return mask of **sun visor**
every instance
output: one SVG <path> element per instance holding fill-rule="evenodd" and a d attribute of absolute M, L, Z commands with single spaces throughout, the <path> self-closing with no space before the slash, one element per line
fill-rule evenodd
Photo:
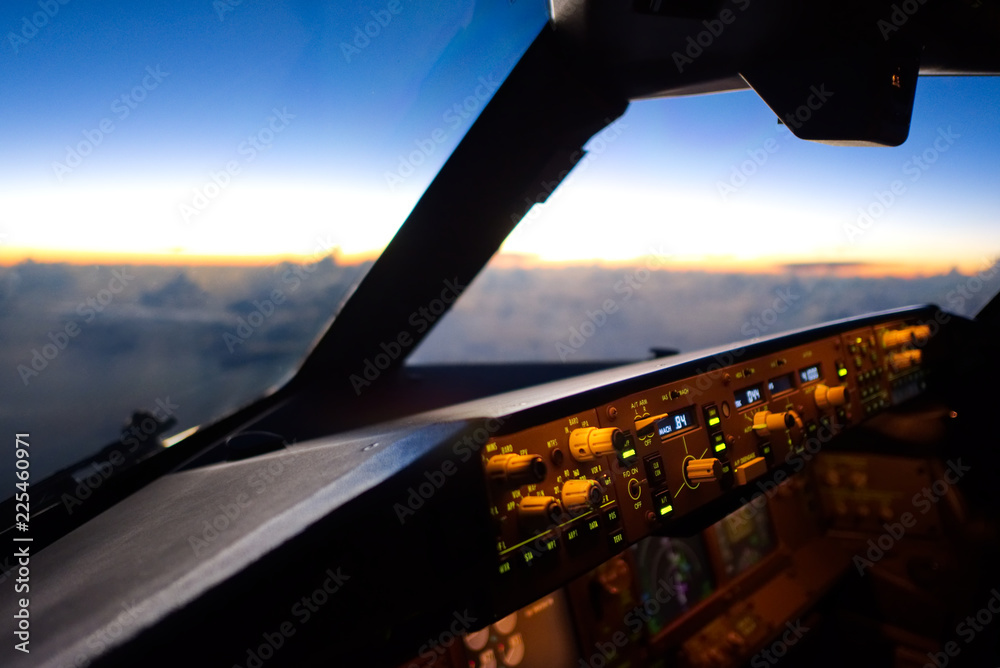
<path fill-rule="evenodd" d="M 897 146 L 903 143 L 908 135 L 920 62 L 918 50 L 910 48 L 877 48 L 867 49 L 852 45 L 840 56 L 799 54 L 793 59 L 763 62 L 742 68 L 740 74 L 797 138 L 835 145 L 868 146 Z"/>

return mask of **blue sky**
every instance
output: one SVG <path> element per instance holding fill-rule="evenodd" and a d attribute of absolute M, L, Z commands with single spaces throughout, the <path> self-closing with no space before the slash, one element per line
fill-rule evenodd
<path fill-rule="evenodd" d="M 194 262 L 221 255 L 243 257 L 315 253 L 316 237 L 331 238 L 349 255 L 379 252 L 482 108 L 474 96 L 504 77 L 545 22 L 545 2 L 522 0 L 510 3 L 443 2 L 428 8 L 410 0 L 328 3 L 203 0 L 120 8 L 44 1 L 5 3 L 0 10 L 0 90 L 15 92 L 1 113 L 5 149 L 0 225 L 11 257 L 57 258 L 67 253 L 108 251 Z M 968 265 L 976 254 L 1000 252 L 995 222 L 1000 203 L 997 175 L 1000 79 L 922 79 L 909 140 L 900 148 L 841 148 L 796 141 L 752 92 L 635 103 L 620 124 L 621 131 L 511 237 L 504 250 L 554 261 L 623 260 L 654 244 L 671 244 L 679 261 L 749 263 L 766 260 L 893 262 L 944 253 Z M 907 190 L 862 238 L 853 239 L 844 229 L 896 179 L 906 179 Z M 957 138 L 917 180 L 906 172 L 908 159 L 926 150 L 947 127 Z M 723 192 L 746 159 L 768 146 L 777 146 L 735 192 Z M 435 149 L 398 182 L 388 177 L 421 144 Z M 609 243 L 596 243 L 611 217 L 628 232 Z M 90 153 L 69 170 L 58 167 L 81 142 Z M 471 100 L 473 113 L 458 116 L 450 110 Z M 261 150 L 246 144 L 257 137 Z"/>
<path fill-rule="evenodd" d="M 752 91 L 634 103 L 623 118 L 621 135 L 601 155 L 595 155 L 585 172 L 572 178 L 531 224 L 536 232 L 516 231 L 506 246 L 528 251 L 529 245 L 550 246 L 573 235 L 572 225 L 607 200 L 615 203 L 600 215 L 611 216 L 613 208 L 623 212 L 620 222 L 640 244 L 621 244 L 620 256 L 635 255 L 637 247 L 684 238 L 683 246 L 720 247 L 731 261 L 750 260 L 754 254 L 781 251 L 787 261 L 899 261 L 911 258 L 927 261 L 977 263 L 980 256 L 1000 253 L 1000 190 L 997 186 L 1000 173 L 1000 78 L 923 78 L 919 80 L 912 126 L 906 143 L 896 148 L 839 147 L 797 140 Z M 878 211 L 876 198 L 898 180 L 906 190 L 859 236 L 847 230 L 858 221 L 858 209 Z M 746 164 L 754 155 L 767 158 L 758 165 Z M 928 153 L 933 162 L 913 162 Z M 645 231 L 659 221 L 661 232 Z M 605 242 L 604 254 L 614 250 Z"/>

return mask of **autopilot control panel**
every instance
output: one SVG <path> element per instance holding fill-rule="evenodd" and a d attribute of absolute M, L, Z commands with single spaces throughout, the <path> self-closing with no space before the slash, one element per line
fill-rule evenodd
<path fill-rule="evenodd" d="M 924 391 L 929 377 L 922 355 L 937 325 L 924 313 L 819 333 L 809 341 L 795 336 L 771 342 L 766 353 L 750 346 L 721 353 L 649 377 L 648 386 L 605 387 L 600 402 L 582 405 L 561 417 L 498 436 L 482 449 L 482 471 L 486 479 L 496 552 L 495 591 L 498 599 L 527 585 L 540 590 L 555 587 L 567 572 L 580 573 L 605 562 L 652 534 L 690 534 L 691 519 L 721 501 L 745 503 L 801 470 L 838 434 Z"/>
<path fill-rule="evenodd" d="M 911 579 L 921 572 L 923 587 L 935 577 L 974 577 L 946 566 L 960 557 L 943 528 L 962 520 L 946 515 L 961 506 L 954 486 L 939 495 L 909 528 L 906 541 L 894 539 L 894 554 L 872 561 L 872 545 L 886 547 L 885 533 L 914 511 L 912 500 L 939 483 L 943 464 L 925 451 L 893 455 L 855 449 L 874 423 L 904 413 L 935 386 L 940 311 L 927 307 L 846 322 L 686 360 L 545 406 L 549 419 L 530 418 L 487 442 L 480 453 L 496 560 L 492 583 L 496 614 L 402 665 L 406 667 L 495 667 L 666 666 L 720 668 L 771 666 L 798 646 L 808 665 L 853 663 L 869 642 L 881 648 L 858 665 L 916 665 L 938 646 L 919 620 L 888 625 L 877 615 L 907 599 L 918 610 Z M 876 626 L 884 632 L 877 642 L 868 636 Z"/>

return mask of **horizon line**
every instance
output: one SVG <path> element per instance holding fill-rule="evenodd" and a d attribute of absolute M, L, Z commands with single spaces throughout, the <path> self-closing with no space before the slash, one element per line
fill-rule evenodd
<path fill-rule="evenodd" d="M 875 261 L 855 260 L 833 261 L 780 258 L 763 258 L 748 260 L 728 257 L 693 259 L 655 258 L 649 255 L 625 259 L 586 258 L 566 260 L 550 260 L 534 255 L 499 251 L 487 266 L 508 269 L 560 269 L 583 268 L 619 269 L 714 273 L 835 275 L 873 278 L 882 277 L 917 278 L 955 273 L 971 275 L 988 268 L 981 262 L 929 262 L 917 260 L 905 262 L 897 260 Z M 273 255 L 233 256 L 229 255 L 173 253 L 129 253 L 106 251 L 58 251 L 35 249 L 7 249 L 0 261 L 0 267 L 11 268 L 26 263 L 75 266 L 108 265 L 209 268 L 254 268 L 284 263 L 309 264 L 331 258 L 339 266 L 357 266 L 377 260 L 381 251 L 347 254 L 336 249 L 324 255 L 286 253 Z"/>

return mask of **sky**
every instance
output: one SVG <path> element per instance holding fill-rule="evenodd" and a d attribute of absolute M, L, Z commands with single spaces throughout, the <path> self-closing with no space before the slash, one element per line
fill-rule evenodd
<path fill-rule="evenodd" d="M 0 264 L 35 261 L 111 262 L 118 258 L 159 264 L 268 263 L 276 256 L 308 258 L 335 248 L 345 260 L 378 255 L 494 91 L 545 23 L 545 3 L 532 0 L 503 3 L 442 2 L 429 9 L 411 0 L 329 3 L 204 0 L 100 9 L 78 2 L 48 4 L 17 0 L 0 7 L 0 90 L 17 92 L 0 112 L 5 157 L 0 173 Z M 590 153 L 549 201 L 531 211 L 502 248 L 506 258 L 557 263 L 629 262 L 654 252 L 682 268 L 757 269 L 792 263 L 860 263 L 905 274 L 959 268 L 968 273 L 1000 254 L 998 166 L 1000 79 L 921 78 L 909 140 L 898 148 L 844 148 L 797 141 L 753 92 L 639 102 L 588 145 Z M 889 206 L 881 206 L 895 181 L 901 187 Z"/>
<path fill-rule="evenodd" d="M 546 21 L 545 0 L 463 1 L 367 0 L 357 3 L 292 0 L 208 0 L 99 5 L 75 0 L 11 0 L 0 5 L 0 238 L 0 314 L 10 338 L 0 352 L 14 396 L 0 406 L 0 422 L 14 431 L 28 424 L 53 446 L 48 471 L 78 458 L 82 448 L 111 441 L 130 412 L 168 396 L 181 404 L 178 429 L 209 422 L 288 377 L 366 265 L 348 263 L 377 256 Z M 971 281 L 950 273 L 992 270 L 1000 254 L 1000 164 L 1000 79 L 924 78 L 918 84 L 911 136 L 900 148 L 842 148 L 797 141 L 753 92 L 639 102 L 587 144 L 588 154 L 546 203 L 531 210 L 418 357 L 424 361 L 551 359 L 574 326 L 614 293 L 619 280 L 649 266 L 690 272 L 655 276 L 581 357 L 638 359 L 653 345 L 687 348 L 756 335 L 743 329 L 782 290 L 799 290 L 803 305 L 771 331 L 914 302 L 936 301 L 954 309 L 953 296 Z M 277 288 L 289 302 L 243 346 L 228 350 L 225 337 Z M 72 323 L 81 333 L 36 379 L 18 371 Z M 85 304 L 124 266 L 137 277 L 107 309 L 87 320 Z M 286 281 L 295 266 L 322 268 L 313 278 Z M 976 307 L 997 288 L 983 280 Z M 882 205 L 894 181 L 900 182 L 892 204 Z M 857 221 L 864 210 L 875 214 L 862 229 Z M 312 263 L 333 252 L 339 262 Z"/>

